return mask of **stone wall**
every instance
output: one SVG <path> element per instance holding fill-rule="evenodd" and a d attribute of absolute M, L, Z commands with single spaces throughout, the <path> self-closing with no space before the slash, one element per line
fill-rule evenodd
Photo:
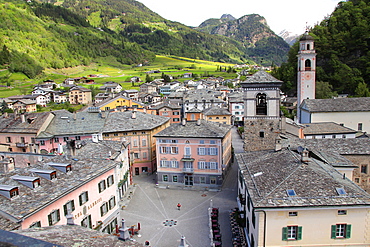
<path fill-rule="evenodd" d="M 264 118 L 258 118 L 254 119 L 249 119 L 245 120 L 244 125 L 244 150 L 247 151 L 275 150 L 275 139 L 279 136 L 280 132 L 280 122 L 279 118 L 270 118 L 272 119 Z"/>

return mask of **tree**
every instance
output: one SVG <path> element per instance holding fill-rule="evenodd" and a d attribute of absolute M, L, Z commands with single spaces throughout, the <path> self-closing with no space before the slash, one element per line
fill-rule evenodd
<path fill-rule="evenodd" d="M 338 95 L 337 92 L 333 91 L 333 86 L 329 84 L 329 82 L 318 81 L 317 83 L 316 81 L 316 86 L 315 97 L 318 99 L 324 99 L 331 98 Z"/>
<path fill-rule="evenodd" d="M 146 74 L 146 77 L 145 82 L 147 83 L 153 81 L 153 78 L 148 74 Z"/>
<path fill-rule="evenodd" d="M 355 91 L 356 98 L 357 97 L 370 97 L 370 93 L 369 88 L 368 88 L 366 83 L 364 82 L 360 82 L 357 87 Z"/>

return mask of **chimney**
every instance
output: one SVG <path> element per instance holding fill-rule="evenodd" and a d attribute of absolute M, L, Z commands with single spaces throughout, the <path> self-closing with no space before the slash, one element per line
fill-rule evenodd
<path fill-rule="evenodd" d="M 73 118 L 75 121 L 77 117 L 76 116 L 76 112 L 74 110 L 73 114 Z"/>
<path fill-rule="evenodd" d="M 120 234 L 119 239 L 125 241 L 130 239 L 129 227 L 128 229 L 125 225 L 125 221 L 126 220 L 122 219 L 121 228 L 119 228 L 119 232 Z"/>
<path fill-rule="evenodd" d="M 200 126 L 201 125 L 201 121 L 200 117 L 197 121 L 197 126 Z"/>
<path fill-rule="evenodd" d="M 182 121 L 182 125 L 185 126 L 186 124 L 186 118 L 183 118 Z"/>
<path fill-rule="evenodd" d="M 309 152 L 305 147 L 301 154 L 301 162 L 307 163 L 308 161 L 309 163 Z"/>
<path fill-rule="evenodd" d="M 136 111 L 132 111 L 132 117 L 130 118 L 135 119 L 136 119 Z"/>
<path fill-rule="evenodd" d="M 8 118 L 8 112 L 5 112 L 4 115 L 5 118 Z"/>
<path fill-rule="evenodd" d="M 21 122 L 24 123 L 25 123 L 25 115 L 23 114 L 21 114 Z"/>
<path fill-rule="evenodd" d="M 276 153 L 277 151 L 281 151 L 282 148 L 281 139 L 282 138 L 278 137 L 275 139 L 275 149 Z"/>

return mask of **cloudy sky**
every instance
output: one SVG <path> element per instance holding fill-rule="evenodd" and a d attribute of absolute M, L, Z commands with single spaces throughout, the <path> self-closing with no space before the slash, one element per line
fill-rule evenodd
<path fill-rule="evenodd" d="M 177 0 L 137 0 L 145 5 L 150 9 L 163 17 L 172 21 L 176 21 L 189 26 L 198 26 L 204 21 L 210 18 L 219 18 L 224 14 L 230 14 L 236 18 L 239 18 L 245 15 L 252 14 L 258 14 L 266 18 L 268 24 L 273 31 L 278 34 L 285 29 L 293 33 L 298 34 L 304 33 L 306 25 L 313 26 L 321 21 L 326 16 L 332 13 L 337 5 L 340 1 L 336 0 L 270 0 Z"/>

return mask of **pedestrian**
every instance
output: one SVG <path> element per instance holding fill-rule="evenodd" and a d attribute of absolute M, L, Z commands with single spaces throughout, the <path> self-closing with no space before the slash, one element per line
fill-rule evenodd
<path fill-rule="evenodd" d="M 177 205 L 178 210 L 182 209 L 181 208 L 181 204 L 179 202 Z"/>

